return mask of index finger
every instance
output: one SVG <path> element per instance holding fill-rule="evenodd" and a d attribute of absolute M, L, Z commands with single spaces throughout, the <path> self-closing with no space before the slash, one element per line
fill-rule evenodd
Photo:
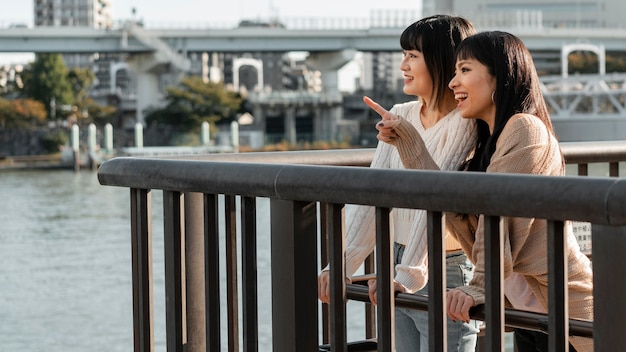
<path fill-rule="evenodd" d="M 364 96 L 363 99 L 364 102 L 372 109 L 380 115 L 382 116 L 387 113 L 388 113 L 388 110 L 387 110 L 377 103 L 370 98 L 366 96 Z"/>

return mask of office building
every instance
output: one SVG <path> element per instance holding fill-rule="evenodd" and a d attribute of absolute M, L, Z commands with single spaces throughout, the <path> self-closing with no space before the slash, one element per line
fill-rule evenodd
<path fill-rule="evenodd" d="M 47 26 L 52 27 L 84 27 L 100 29 L 112 28 L 113 24 L 112 13 L 112 0 L 34 0 L 34 19 L 35 26 L 43 27 Z M 102 84 L 108 86 L 110 81 L 109 77 L 110 75 L 109 70 L 102 70 L 101 68 L 110 66 L 113 61 L 117 59 L 116 55 L 102 55 L 98 53 L 88 54 L 68 53 L 63 55 L 64 61 L 68 68 L 79 67 L 87 67 L 94 70 L 97 80 L 96 85 Z"/>
<path fill-rule="evenodd" d="M 112 11 L 111 6 L 112 0 L 34 0 L 35 22 L 35 26 L 52 26 L 57 27 L 62 26 L 100 28 L 112 28 Z"/>

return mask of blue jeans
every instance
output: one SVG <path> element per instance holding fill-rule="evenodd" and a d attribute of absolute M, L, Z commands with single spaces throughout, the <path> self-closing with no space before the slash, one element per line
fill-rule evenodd
<path fill-rule="evenodd" d="M 428 312 L 419 310 L 400 307 L 395 307 L 395 332 L 396 352 L 413 352 L 418 351 L 425 352 L 429 351 L 428 344 Z M 468 323 L 454 322 L 447 318 L 447 335 L 448 352 L 475 352 L 479 322 L 472 320 Z M 448 288 L 454 288 L 468 284 L 473 275 L 473 266 L 464 253 L 460 251 L 447 254 L 446 259 L 446 279 Z M 405 250 L 402 245 L 394 244 L 395 263 L 399 263 Z M 414 294 L 418 295 L 428 295 L 428 285 Z"/>

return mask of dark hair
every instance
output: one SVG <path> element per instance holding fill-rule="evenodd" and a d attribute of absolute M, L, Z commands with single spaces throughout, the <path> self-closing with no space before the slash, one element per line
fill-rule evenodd
<path fill-rule="evenodd" d="M 473 25 L 467 20 L 461 17 L 446 15 L 433 15 L 419 20 L 408 26 L 400 36 L 400 44 L 403 50 L 417 50 L 423 54 L 427 69 L 433 81 L 432 95 L 433 97 L 432 104 L 437 107 L 444 99 L 444 94 L 451 94 L 448 83 L 454 75 L 455 55 L 456 48 L 463 39 L 475 33 Z"/>
<path fill-rule="evenodd" d="M 496 78 L 496 89 L 493 97 L 496 109 L 493 130 L 490 135 L 486 122 L 478 120 L 478 136 L 474 156 L 469 162 L 467 169 L 477 171 L 485 171 L 495 150 L 497 141 L 504 127 L 512 116 L 518 113 L 525 113 L 535 115 L 544 123 L 550 134 L 556 137 L 551 123 L 547 107 L 541 91 L 539 79 L 530 52 L 521 40 L 513 34 L 499 31 L 480 32 L 467 38 L 457 47 L 457 60 L 474 59 L 486 66 L 490 74 Z"/>

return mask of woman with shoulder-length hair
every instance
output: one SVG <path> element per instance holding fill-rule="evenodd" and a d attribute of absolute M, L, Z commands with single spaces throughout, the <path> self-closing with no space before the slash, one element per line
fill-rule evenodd
<path fill-rule="evenodd" d="M 406 27 L 400 37 L 400 45 L 403 51 L 403 58 L 400 66 L 404 79 L 403 93 L 416 97 L 411 101 L 394 105 L 391 111 L 403 117 L 407 124 L 412 125 L 425 143 L 425 147 L 432 155 L 435 163 L 443 170 L 457 170 L 469 155 L 476 137 L 476 121 L 461 118 L 453 94 L 447 85 L 454 73 L 455 49 L 464 38 L 476 32 L 469 21 L 461 17 L 445 15 L 435 15 L 421 19 Z M 397 291 L 422 294 L 427 293 L 428 267 L 426 232 L 426 211 L 410 209 L 393 209 L 391 215 L 394 244 L 394 259 L 396 272 L 394 286 Z M 351 277 L 375 247 L 375 212 L 373 207 L 354 205 L 347 205 L 345 209 L 346 263 L 346 273 Z M 395 339 L 397 352 L 428 351 L 428 312 L 400 307 L 395 308 Z M 447 281 L 451 287 L 467 284 L 473 273 L 473 266 L 456 240 L 451 237 L 446 244 Z M 478 329 L 476 321 L 466 322 L 448 320 L 448 340 L 449 351 L 474 352 Z M 399 155 L 393 146 L 379 142 L 371 166 L 375 168 L 404 169 Z M 326 267 L 318 276 L 318 297 L 322 302 L 329 303 L 329 273 Z M 369 283 L 370 300 L 376 304 L 376 285 L 374 280 Z"/>

